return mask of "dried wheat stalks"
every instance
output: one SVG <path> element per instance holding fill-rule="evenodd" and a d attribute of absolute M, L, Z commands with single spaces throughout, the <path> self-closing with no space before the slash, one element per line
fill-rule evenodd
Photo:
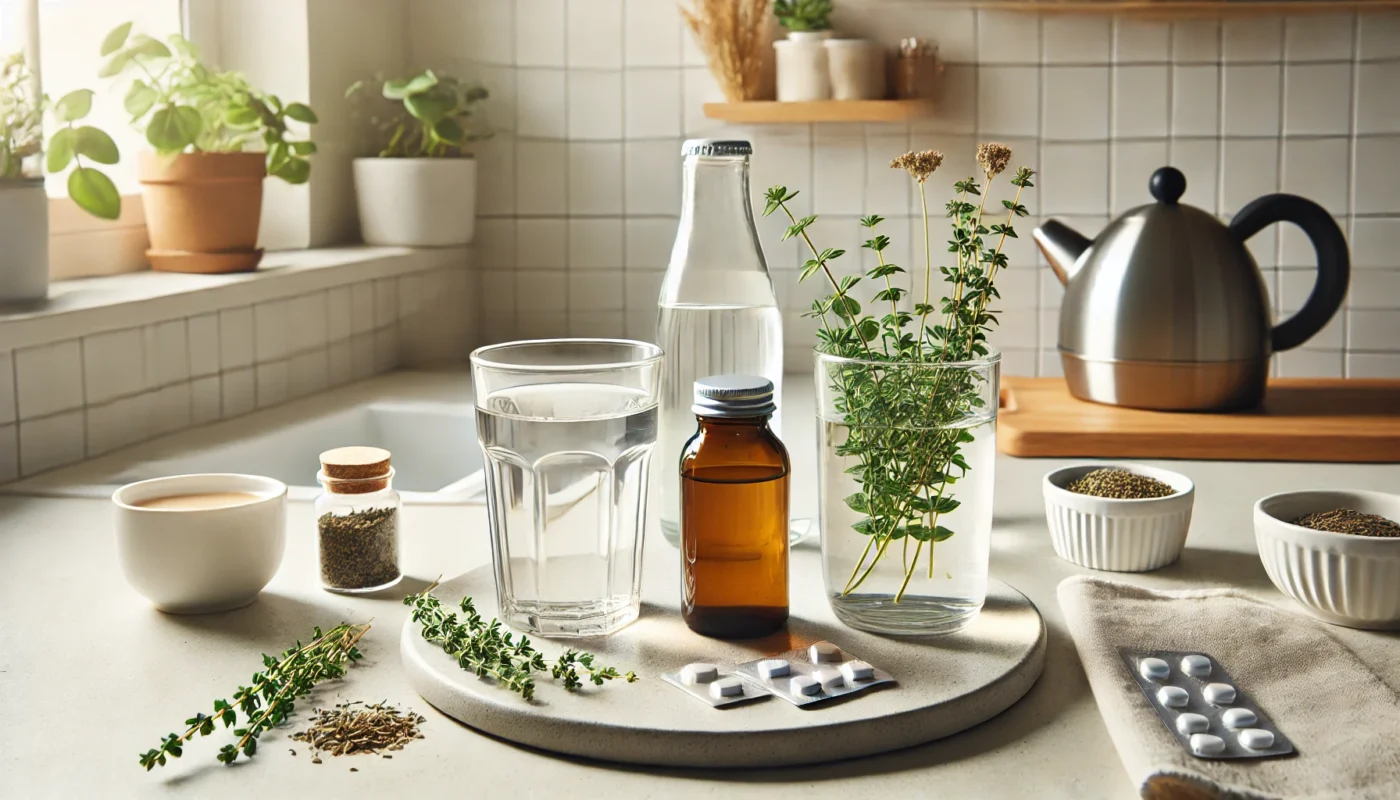
<path fill-rule="evenodd" d="M 728 100 L 734 102 L 757 99 L 762 96 L 763 63 L 772 44 L 769 0 L 692 0 L 693 8 L 680 7 L 681 14 L 697 37 L 708 59 L 709 66 Z"/>

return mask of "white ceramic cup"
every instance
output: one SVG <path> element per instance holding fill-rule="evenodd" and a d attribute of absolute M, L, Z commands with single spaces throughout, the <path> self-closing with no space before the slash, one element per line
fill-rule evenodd
<path fill-rule="evenodd" d="M 1194 484 L 1185 476 L 1172 471 L 1140 464 L 1097 463 L 1070 466 L 1051 471 L 1042 479 L 1048 524 L 1054 549 L 1062 559 L 1092 569 L 1120 572 L 1144 572 L 1164 567 L 1179 560 L 1187 537 L 1194 501 Z M 1133 499 L 1106 498 L 1070 492 L 1066 487 L 1080 477 L 1100 468 L 1119 468 L 1158 480 L 1171 486 L 1176 492 L 1166 497 Z"/>
<path fill-rule="evenodd" d="M 123 486 L 114 493 L 118 555 L 124 575 L 130 585 L 163 612 L 179 614 L 213 613 L 242 607 L 251 603 L 276 573 L 284 556 L 287 487 L 282 482 L 266 477 L 236 474 L 194 474 L 145 480 Z M 257 499 L 238 505 L 207 509 L 142 508 L 139 504 L 156 498 L 214 492 L 237 492 L 255 495 Z"/>

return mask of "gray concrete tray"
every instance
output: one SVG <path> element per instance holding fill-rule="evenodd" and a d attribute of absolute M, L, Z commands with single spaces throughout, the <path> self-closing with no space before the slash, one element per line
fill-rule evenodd
<path fill-rule="evenodd" d="M 400 638 L 403 663 L 414 689 L 436 708 L 473 728 L 520 744 L 574 756 L 627 763 L 692 767 L 757 767 L 814 763 L 881 753 L 949 736 L 993 717 L 1019 700 L 1041 674 L 1047 634 L 1038 610 L 1024 595 L 1000 581 L 991 580 L 987 604 L 977 621 L 960 633 L 929 639 L 890 639 L 849 629 L 835 621 L 818 582 L 793 581 L 791 620 L 785 632 L 761 639 L 732 643 L 692 634 L 681 619 L 678 604 L 678 563 L 666 570 L 676 551 L 657 543 L 647 562 L 642 618 L 614 637 L 566 641 L 533 639 L 549 660 L 570 645 L 596 652 L 602 663 L 636 671 L 641 679 L 635 684 L 612 683 L 570 694 L 543 674 L 532 703 L 461 670 L 443 651 L 423 640 L 410 618 Z M 692 661 L 740 662 L 825 639 L 892 673 L 899 683 L 814 707 L 798 708 L 776 697 L 720 709 L 709 708 L 658 677 Z M 497 613 L 493 571 L 486 566 L 445 582 L 434 593 L 453 606 L 467 594 L 487 619 Z M 820 574 L 820 554 L 813 548 L 795 548 L 791 571 L 797 576 Z"/>

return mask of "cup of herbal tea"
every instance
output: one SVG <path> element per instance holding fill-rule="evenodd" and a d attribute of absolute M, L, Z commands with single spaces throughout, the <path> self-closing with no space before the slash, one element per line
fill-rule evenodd
<path fill-rule="evenodd" d="M 272 478 L 239 474 L 193 474 L 145 480 L 123 486 L 111 495 L 116 508 L 116 530 L 119 561 L 128 583 L 163 612 L 178 614 L 210 613 L 240 608 L 253 602 L 280 567 L 285 549 L 286 485 Z"/>

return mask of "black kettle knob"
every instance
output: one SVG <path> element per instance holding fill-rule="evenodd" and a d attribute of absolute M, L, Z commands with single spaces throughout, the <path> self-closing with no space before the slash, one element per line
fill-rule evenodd
<path fill-rule="evenodd" d="M 1186 180 L 1182 172 L 1172 167 L 1162 167 L 1155 171 L 1150 179 L 1149 188 L 1152 195 L 1160 202 L 1168 204 L 1176 204 L 1186 189 Z"/>

